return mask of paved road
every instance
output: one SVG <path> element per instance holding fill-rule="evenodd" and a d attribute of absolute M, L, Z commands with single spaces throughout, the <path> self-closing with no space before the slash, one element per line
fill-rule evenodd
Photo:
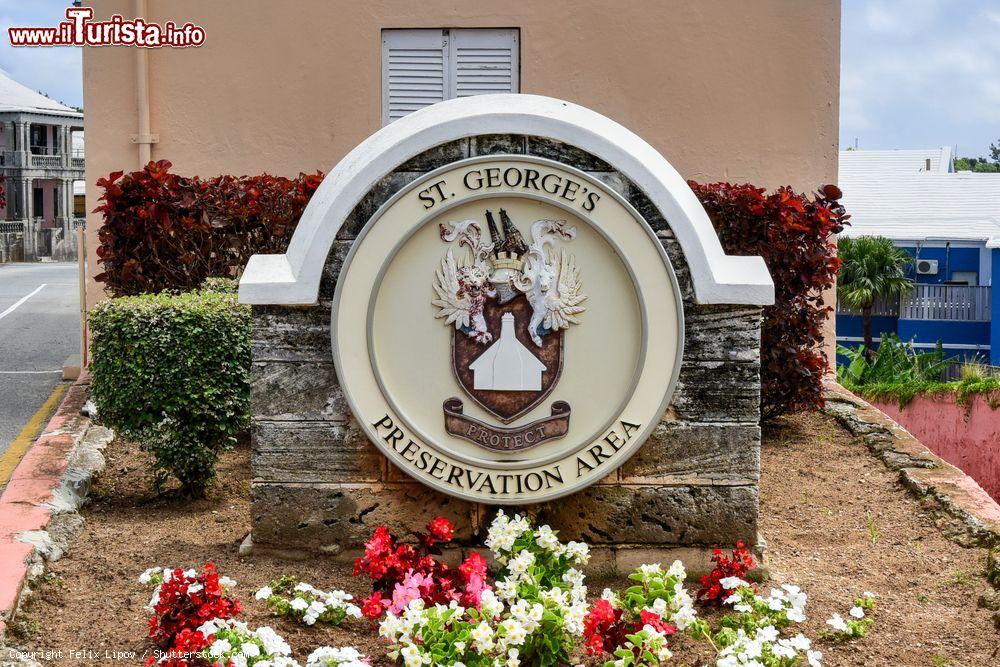
<path fill-rule="evenodd" d="M 0 264 L 0 455 L 4 452 L 31 417 L 48 397 L 60 379 L 63 360 L 79 351 L 79 308 L 76 263 L 37 263 L 33 264 Z"/>

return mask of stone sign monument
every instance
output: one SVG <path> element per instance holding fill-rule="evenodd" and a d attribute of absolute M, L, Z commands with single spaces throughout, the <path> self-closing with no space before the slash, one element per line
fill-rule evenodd
<path fill-rule="evenodd" d="M 254 305 L 252 536 L 255 546 L 286 551 L 351 552 L 382 522 L 404 533 L 440 513 L 455 521 L 461 540 L 475 541 L 496 505 L 524 506 L 570 538 L 608 547 L 612 557 L 623 548 L 705 547 L 757 541 L 757 486 L 759 474 L 759 308 L 772 300 L 773 288 L 761 258 L 725 256 L 705 212 L 683 180 L 653 148 L 612 120 L 566 102 L 526 94 L 464 98 L 434 105 L 386 126 L 355 149 L 327 176 L 306 210 L 285 255 L 255 255 L 241 280 L 240 299 Z"/>

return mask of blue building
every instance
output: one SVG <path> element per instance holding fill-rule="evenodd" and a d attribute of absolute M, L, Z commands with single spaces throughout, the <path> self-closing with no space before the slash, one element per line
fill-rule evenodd
<path fill-rule="evenodd" d="M 993 330 L 991 314 L 996 306 L 992 288 L 995 270 L 1000 281 L 1000 175 L 953 171 L 951 150 L 947 147 L 933 150 L 842 151 L 840 155 L 840 186 L 852 222 L 843 235 L 855 237 L 865 235 L 886 237 L 915 257 L 910 276 L 916 283 L 914 292 L 900 300 L 877 304 L 873 325 L 877 343 L 882 332 L 891 332 L 921 348 L 933 348 L 940 340 L 949 356 L 980 359 L 1000 366 L 1000 325 Z M 837 314 L 837 338 L 839 343 L 853 347 L 862 341 L 861 315 L 840 309 Z"/>

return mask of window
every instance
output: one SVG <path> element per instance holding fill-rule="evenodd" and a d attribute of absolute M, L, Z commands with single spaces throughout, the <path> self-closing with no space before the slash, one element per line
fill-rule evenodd
<path fill-rule="evenodd" d="M 425 106 L 448 99 L 482 94 L 519 92 L 519 37 L 517 29 L 393 29 L 382 31 L 382 121 L 385 125 Z"/>

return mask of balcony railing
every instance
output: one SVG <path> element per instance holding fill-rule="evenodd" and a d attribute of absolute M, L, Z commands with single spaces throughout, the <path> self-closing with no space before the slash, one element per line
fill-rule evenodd
<path fill-rule="evenodd" d="M 944 285 L 916 284 L 913 291 L 899 299 L 881 299 L 874 304 L 872 315 L 879 316 L 898 317 L 902 319 L 962 321 L 991 321 L 991 286 Z M 860 315 L 861 311 L 838 307 L 838 313 L 849 315 Z"/>
<path fill-rule="evenodd" d="M 62 167 L 62 156 L 58 155 L 36 155 L 32 154 L 30 158 L 32 167 L 49 168 L 58 168 Z"/>

